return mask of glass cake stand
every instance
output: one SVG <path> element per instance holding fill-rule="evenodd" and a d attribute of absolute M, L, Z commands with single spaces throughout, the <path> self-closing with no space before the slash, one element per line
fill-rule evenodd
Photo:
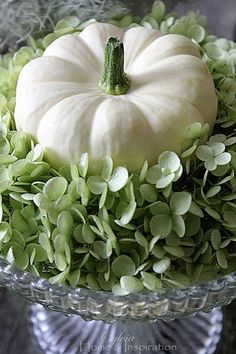
<path fill-rule="evenodd" d="M 213 354 L 219 340 L 222 327 L 222 313 L 219 307 L 230 303 L 236 296 L 236 272 L 205 284 L 192 286 L 188 288 L 169 290 L 164 293 L 145 293 L 117 296 L 111 293 L 51 284 L 46 280 L 33 275 L 9 264 L 5 260 L 0 260 L 0 285 L 36 304 L 31 306 L 29 315 L 33 333 L 41 350 L 46 354 L 110 353 L 118 354 L 131 353 L 159 353 L 196 354 Z"/>

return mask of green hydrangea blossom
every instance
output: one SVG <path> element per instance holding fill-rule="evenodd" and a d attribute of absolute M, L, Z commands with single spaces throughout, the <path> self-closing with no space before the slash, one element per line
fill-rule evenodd
<path fill-rule="evenodd" d="M 148 183 L 155 184 L 156 188 L 160 189 L 168 187 L 172 182 L 176 182 L 180 177 L 182 173 L 183 169 L 179 158 L 175 153 L 167 151 L 161 154 L 158 159 L 158 165 L 156 165 L 150 168 L 147 174 L 146 178 Z"/>
<path fill-rule="evenodd" d="M 49 280 L 50 282 L 113 292 L 119 296 L 141 291 L 163 291 L 169 287 L 186 287 L 192 282 L 202 282 L 214 279 L 236 269 L 236 226 L 235 222 L 236 204 L 236 135 L 234 130 L 236 122 L 235 78 L 236 60 L 236 44 L 226 39 L 219 39 L 208 32 L 205 17 L 195 13 L 179 18 L 173 14 L 166 14 L 164 2 L 156 1 L 150 14 L 141 20 L 128 15 L 110 21 L 123 27 L 142 26 L 159 29 L 165 33 L 179 33 L 190 37 L 199 49 L 213 76 L 219 100 L 218 120 L 211 137 L 207 140 L 210 127 L 195 123 L 186 129 L 186 142 L 182 148 L 181 156 L 169 151 L 163 153 L 153 167 L 144 162 L 142 170 L 130 173 L 123 165 L 114 169 L 112 159 L 105 156 L 102 172 L 96 176 L 88 175 L 89 157 L 85 152 L 79 162 L 68 167 L 63 166 L 57 171 L 44 161 L 42 146 L 34 143 L 26 133 L 16 131 L 14 120 L 15 91 L 19 73 L 27 62 L 43 54 L 44 50 L 53 40 L 67 33 L 80 33 L 91 21 L 84 23 L 74 16 L 61 19 L 54 27 L 54 31 L 39 38 L 30 37 L 27 44 L 15 53 L 9 53 L 0 57 L 0 255 L 11 263 Z"/>
<path fill-rule="evenodd" d="M 215 170 L 218 166 L 225 165 L 229 163 L 231 159 L 231 155 L 227 152 L 225 152 L 225 146 L 223 143 L 219 142 L 209 142 L 209 145 L 202 145 L 197 148 L 196 152 L 196 156 L 197 156 L 199 160 L 204 161 L 204 166 L 207 170 L 211 171 Z"/>

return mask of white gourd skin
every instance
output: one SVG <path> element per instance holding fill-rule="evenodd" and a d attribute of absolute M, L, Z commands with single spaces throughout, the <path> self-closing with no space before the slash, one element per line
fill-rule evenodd
<path fill-rule="evenodd" d="M 74 162 L 78 162 L 82 153 L 88 152 L 90 159 L 90 174 L 100 171 L 104 155 L 111 155 L 115 165 L 126 165 L 130 171 L 141 168 L 146 159 L 151 165 L 156 163 L 159 155 L 166 150 L 180 152 L 185 139 L 184 134 L 185 128 L 194 122 L 209 123 L 211 130 L 215 123 L 217 112 L 217 100 L 213 81 L 206 64 L 202 61 L 195 45 L 188 39 L 182 36 L 172 34 L 163 36 L 160 32 L 142 27 L 135 27 L 125 32 L 121 29 L 110 24 L 95 23 L 90 25 L 79 35 L 67 35 L 58 39 L 47 48 L 43 56 L 30 62 L 23 68 L 18 81 L 16 99 L 15 117 L 17 129 L 28 133 L 45 148 L 45 159 L 55 168 Z M 124 69 L 130 81 L 130 89 L 123 95 L 108 95 L 97 86 L 103 71 L 105 43 L 110 36 L 119 37 L 124 43 L 125 62 Z"/>

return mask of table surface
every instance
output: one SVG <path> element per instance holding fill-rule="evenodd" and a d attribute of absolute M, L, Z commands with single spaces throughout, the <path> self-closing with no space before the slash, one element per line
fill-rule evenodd
<path fill-rule="evenodd" d="M 0 289 L 0 354 L 38 354 L 42 353 L 37 348 L 30 332 L 30 328 L 27 322 L 27 317 L 28 307 L 27 303 L 24 299 L 11 294 L 6 289 Z M 179 1 L 176 9 L 180 13 L 185 13 L 189 9 L 197 9 L 208 16 L 209 26 L 216 35 L 225 37 L 236 40 L 236 0 L 196 0 L 194 1 Z M 217 350 L 217 354 L 236 354 L 236 338 L 235 334 L 236 324 L 236 301 L 224 308 L 224 325 L 222 334 L 222 338 Z M 170 0 L 166 0 L 167 5 L 174 2 Z M 134 5 L 137 6 L 139 0 L 136 0 Z M 151 3 L 152 1 L 145 1 L 145 4 Z"/>

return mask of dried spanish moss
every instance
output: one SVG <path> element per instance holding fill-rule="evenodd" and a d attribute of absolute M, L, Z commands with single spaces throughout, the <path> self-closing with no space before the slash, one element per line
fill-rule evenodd
<path fill-rule="evenodd" d="M 0 52 L 5 50 L 10 47 L 11 48 L 19 46 L 29 35 L 40 36 L 52 31 L 57 21 L 64 17 L 74 15 L 79 17 L 83 21 L 92 17 L 94 17 L 99 20 L 104 20 L 111 17 L 115 14 L 122 14 L 125 10 L 119 1 L 105 0 L 64 0 L 60 1 L 56 0 L 0 0 Z"/>

